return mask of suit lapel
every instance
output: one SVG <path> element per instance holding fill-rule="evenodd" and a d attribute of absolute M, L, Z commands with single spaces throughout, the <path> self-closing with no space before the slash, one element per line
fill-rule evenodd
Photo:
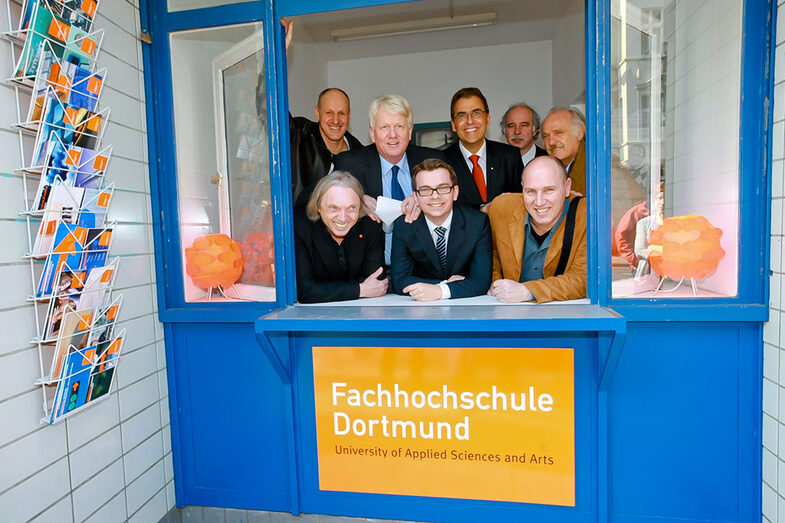
<path fill-rule="evenodd" d="M 369 195 L 374 197 L 383 196 L 383 190 L 381 166 L 380 156 L 375 146 L 371 149 L 372 154 L 366 160 L 366 167 L 369 178 L 367 179 L 368 191 Z"/>
<path fill-rule="evenodd" d="M 421 215 L 415 223 L 416 231 L 415 230 L 416 237 L 423 249 L 426 255 L 438 272 L 441 272 L 441 265 L 435 246 L 433 238 L 429 230 L 426 222 L 424 216 Z"/>
<path fill-rule="evenodd" d="M 524 236 L 526 215 L 522 201 L 520 206 L 515 208 L 513 212 L 513 218 L 508 225 L 510 234 L 510 238 L 513 249 L 513 253 L 515 258 L 515 264 L 519 272 L 522 265 L 522 261 L 525 238 Z"/>
<path fill-rule="evenodd" d="M 486 176 L 487 196 L 489 202 L 502 192 L 502 179 L 497 173 L 496 156 L 490 141 L 486 139 Z"/>
<path fill-rule="evenodd" d="M 414 146 L 410 144 L 407 148 L 406 155 L 407 163 L 409 167 L 409 172 L 411 173 L 416 165 L 418 165 L 422 161 L 419 149 Z"/>
<path fill-rule="evenodd" d="M 449 277 L 453 272 L 453 268 L 457 266 L 456 261 L 463 250 L 462 248 L 467 245 L 467 238 L 465 228 L 466 223 L 463 213 L 458 206 L 454 206 L 452 220 L 450 227 L 450 232 L 448 240 L 447 249 L 446 272 Z"/>
<path fill-rule="evenodd" d="M 456 172 L 461 194 L 467 203 L 479 205 L 483 203 L 480 194 L 467 163 L 461 153 L 457 143 L 448 149 L 449 152 L 448 161 L 453 167 Z"/>

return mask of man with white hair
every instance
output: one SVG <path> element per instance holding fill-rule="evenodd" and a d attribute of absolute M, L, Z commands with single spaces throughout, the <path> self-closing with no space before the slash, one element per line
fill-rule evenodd
<path fill-rule="evenodd" d="M 569 107 L 554 107 L 547 115 L 542 125 L 542 134 L 543 142 L 549 155 L 559 159 L 567 171 L 569 177 L 572 181 L 572 191 L 582 195 L 586 194 L 585 124 L 585 119 L 582 113 L 576 109 Z"/>
<path fill-rule="evenodd" d="M 335 169 L 349 172 L 361 182 L 365 193 L 364 201 L 369 210 L 370 216 L 375 217 L 377 198 L 382 196 L 401 201 L 402 212 L 406 215 L 408 221 L 413 221 L 419 214 L 419 208 L 413 194 L 411 175 L 413 167 L 429 158 L 444 160 L 444 154 L 439 150 L 417 146 L 410 144 L 413 128 L 413 115 L 411 107 L 407 100 L 399 95 L 392 94 L 375 98 L 369 109 L 370 138 L 373 143 L 360 149 L 343 152 L 335 158 Z M 386 226 L 385 263 L 390 264 L 392 228 Z"/>
<path fill-rule="evenodd" d="M 549 155 L 558 159 L 567 171 L 573 193 L 592 197 L 587 194 L 586 175 L 585 132 L 585 117 L 579 110 L 569 107 L 554 107 L 549 113 L 542 125 L 542 137 Z M 611 201 L 612 223 L 615 226 L 629 209 L 644 200 L 644 195 L 640 186 L 631 175 L 629 171 L 621 165 L 617 157 L 611 156 Z"/>

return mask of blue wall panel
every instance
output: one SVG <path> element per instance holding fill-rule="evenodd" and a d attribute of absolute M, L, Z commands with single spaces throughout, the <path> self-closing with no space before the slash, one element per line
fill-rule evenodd
<path fill-rule="evenodd" d="M 251 324 L 183 324 L 167 328 L 175 465 L 178 470 L 178 503 L 300 512 L 439 521 L 516 520 L 545 521 L 596 521 L 605 485 L 600 484 L 598 444 L 597 349 L 602 340 L 581 336 L 481 333 L 411 335 L 404 333 L 353 334 L 349 333 L 317 333 L 296 335 L 292 341 L 293 389 L 283 386 L 256 341 Z M 441 346 L 574 347 L 576 351 L 576 508 L 464 500 L 329 492 L 318 490 L 311 352 L 312 345 L 388 346 Z M 757 521 L 760 513 L 761 334 L 759 324 L 663 324 L 629 323 L 627 341 L 609 395 L 610 520 L 617 521 Z M 292 443 L 290 427 L 294 427 L 297 439 Z M 288 471 L 297 470 L 297 481 Z"/>
<path fill-rule="evenodd" d="M 758 324 L 668 324 L 628 324 L 627 340 L 611 390 L 610 413 L 611 512 L 617 521 L 641 521 L 653 516 L 715 521 L 757 521 L 760 513 L 760 480 L 761 344 Z"/>
<path fill-rule="evenodd" d="M 181 324 L 173 326 L 171 337 L 166 340 L 168 350 L 176 363 L 169 367 L 170 397 L 178 402 L 170 407 L 180 427 L 179 443 L 173 430 L 175 458 L 182 468 L 183 474 L 177 478 L 185 498 L 178 500 L 178 504 L 217 506 L 279 510 L 288 510 L 289 504 L 286 416 L 288 402 L 284 388 L 256 342 L 252 324 Z"/>

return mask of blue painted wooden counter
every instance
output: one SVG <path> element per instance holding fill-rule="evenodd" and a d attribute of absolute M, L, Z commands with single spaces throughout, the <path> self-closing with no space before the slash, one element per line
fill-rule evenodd
<path fill-rule="evenodd" d="M 498 305 L 471 307 L 457 305 L 403 306 L 294 306 L 262 317 L 254 323 L 257 339 L 291 397 L 292 413 L 287 416 L 290 454 L 289 465 L 292 511 L 406 519 L 456 520 L 546 518 L 551 521 L 583 521 L 608 518 L 607 391 L 620 358 L 626 332 L 626 323 L 623 317 L 608 309 L 588 304 L 554 304 L 550 305 Z M 320 491 L 318 485 L 311 348 L 318 345 L 457 347 L 573 347 L 575 351 L 576 506 L 571 508 L 514 503 Z M 407 298 L 394 297 L 401 303 L 410 302 Z"/>
<path fill-rule="evenodd" d="M 602 390 L 608 386 L 622 349 L 627 325 L 620 315 L 606 308 L 587 304 L 553 304 L 549 305 L 495 305 L 479 307 L 470 307 L 450 305 L 420 307 L 408 306 L 376 307 L 354 306 L 321 306 L 311 307 L 295 306 L 266 315 L 254 322 L 258 340 L 283 382 L 291 382 L 291 370 L 284 362 L 285 358 L 282 352 L 287 346 L 274 343 L 276 336 L 287 333 L 336 332 L 370 333 L 377 334 L 386 332 L 411 333 L 555 333 L 602 333 L 610 336 L 610 346 L 603 362 L 600 383 Z M 408 298 L 394 297 L 407 302 Z"/>

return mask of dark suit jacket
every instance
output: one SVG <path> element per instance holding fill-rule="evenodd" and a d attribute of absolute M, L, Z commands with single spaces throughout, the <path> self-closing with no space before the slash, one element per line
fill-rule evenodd
<path fill-rule="evenodd" d="M 321 220 L 312 222 L 307 218 L 304 207 L 297 207 L 294 212 L 295 253 L 297 289 L 298 300 L 303 303 L 314 303 L 355 299 L 359 298 L 359 284 L 380 267 L 384 265 L 384 236 L 381 226 L 367 217 L 361 218 L 347 234 L 340 246 L 336 243 Z M 346 261 L 345 270 L 338 262 L 341 249 Z"/>
<path fill-rule="evenodd" d="M 486 139 L 487 170 L 486 174 L 487 200 L 482 199 L 475 183 L 470 169 L 460 150 L 457 142 L 449 146 L 444 152 L 448 162 L 453 168 L 457 174 L 459 189 L 458 202 L 471 207 L 478 208 L 483 204 L 491 201 L 500 194 L 511 192 L 522 193 L 521 178 L 523 167 L 520 150 L 516 147 Z"/>
<path fill-rule="evenodd" d="M 376 145 L 372 144 L 358 150 L 346 151 L 338 155 L 335 159 L 335 169 L 349 172 L 360 181 L 366 194 L 372 197 L 377 198 L 383 194 L 381 163 L 379 154 Z M 445 160 L 443 153 L 439 150 L 417 146 L 410 144 L 406 151 L 406 158 L 411 172 L 416 165 L 429 158 Z"/>
<path fill-rule="evenodd" d="M 419 282 L 437 284 L 453 275 L 463 275 L 465 280 L 448 283 L 452 299 L 485 294 L 490 287 L 492 274 L 492 240 L 489 221 L 486 215 L 474 209 L 455 204 L 448 239 L 446 270 L 442 269 L 433 240 L 423 214 L 411 224 L 405 222 L 403 215 L 396 220 L 393 230 L 393 240 L 391 262 L 392 284 L 395 293 L 403 294 L 403 289 L 411 284 Z"/>
<path fill-rule="evenodd" d="M 316 183 L 328 173 L 333 156 L 325 144 L 320 132 L 318 123 L 303 117 L 294 117 L 290 116 L 290 145 L 293 199 L 296 205 L 305 205 Z M 347 131 L 345 137 L 348 143 L 349 150 L 355 150 L 364 147 L 357 139 Z"/>

